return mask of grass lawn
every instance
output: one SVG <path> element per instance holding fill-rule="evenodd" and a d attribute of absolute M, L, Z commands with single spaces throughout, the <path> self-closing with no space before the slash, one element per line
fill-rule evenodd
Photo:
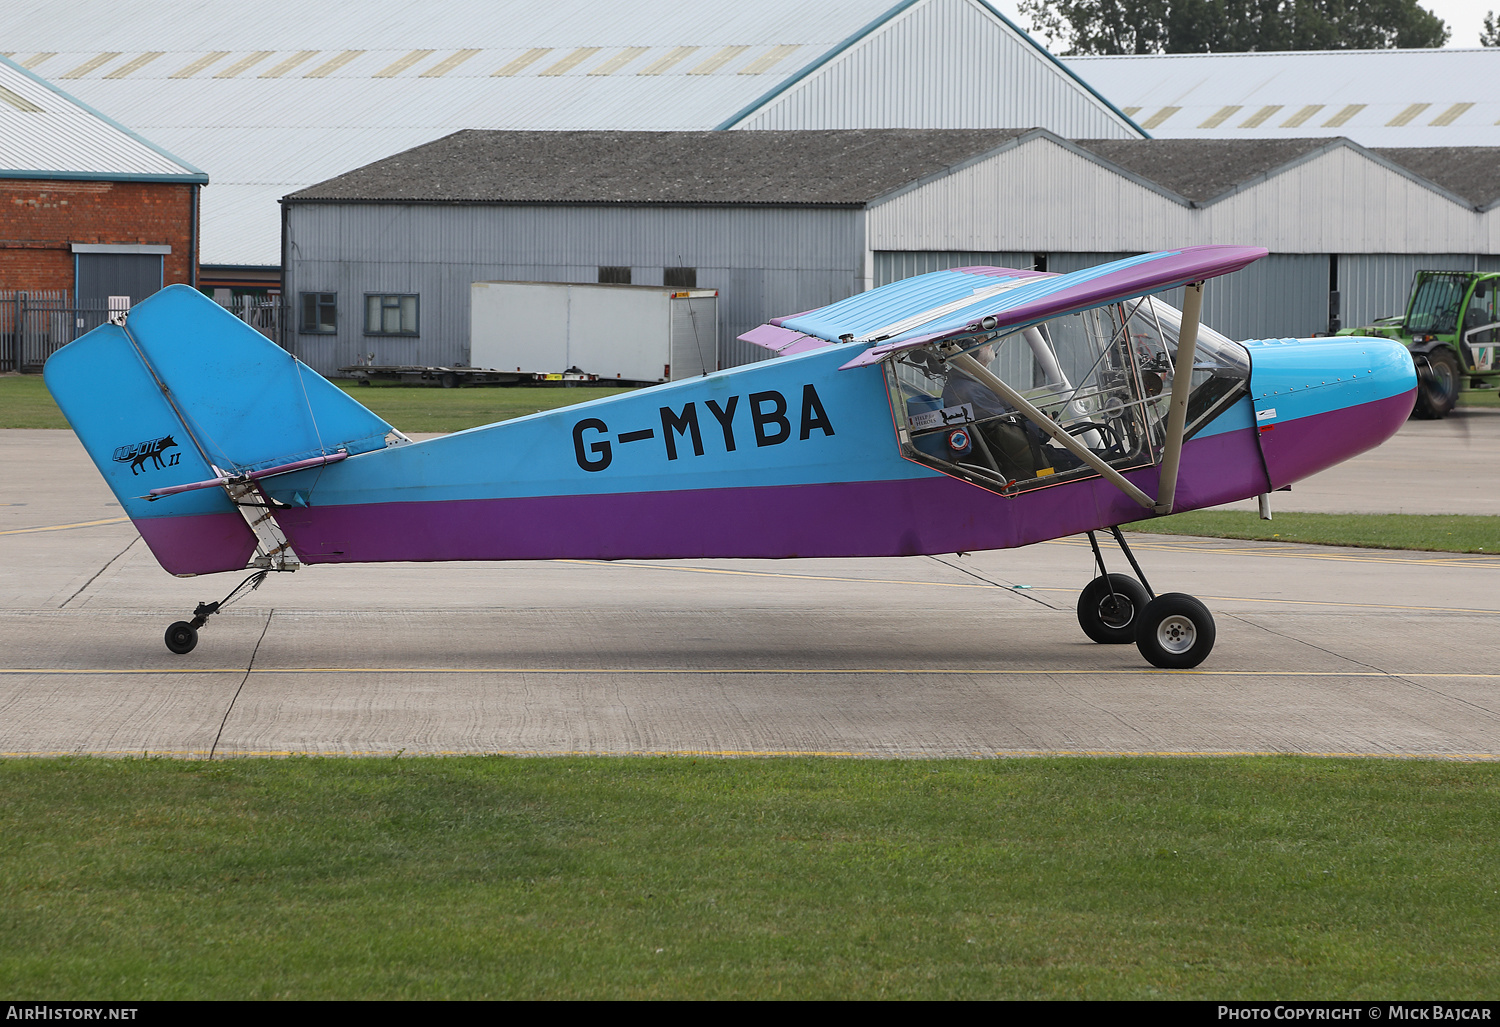
<path fill-rule="evenodd" d="M 0 429 L 27 428 L 67 429 L 69 425 L 49 393 L 40 375 L 24 375 L 0 374 Z"/>
<path fill-rule="evenodd" d="M 450 432 L 615 395 L 632 390 L 618 387 L 558 387 L 534 386 L 457 388 L 385 386 L 380 385 L 360 386 L 350 382 L 339 381 L 335 383 L 359 402 L 404 432 Z"/>
<path fill-rule="evenodd" d="M 111 999 L 625 997 L 1488 998 L 1499 990 L 1500 765 L 1282 757 L 914 761 L 496 757 L 399 760 L 13 760 L 0 763 L 0 978 L 14 995 Z"/>
<path fill-rule="evenodd" d="M 580 403 L 630 390 L 614 387 L 566 388 L 539 386 L 452 389 L 384 386 L 362 387 L 343 381 L 334 383 L 403 432 L 451 432 L 545 410 Z M 0 428 L 69 428 L 68 424 L 48 392 L 40 375 L 0 375 Z"/>
<path fill-rule="evenodd" d="M 1468 515 L 1341 514 L 1273 512 L 1273 521 L 1262 521 L 1254 511 L 1193 511 L 1125 526 L 1131 530 L 1143 532 L 1377 548 L 1453 552 L 1500 553 L 1500 517 Z"/>

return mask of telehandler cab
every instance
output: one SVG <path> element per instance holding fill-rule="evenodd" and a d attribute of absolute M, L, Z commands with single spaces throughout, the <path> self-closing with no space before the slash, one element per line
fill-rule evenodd
<path fill-rule="evenodd" d="M 1496 357 L 1497 334 L 1500 330 L 1500 273 L 1423 270 L 1416 273 L 1405 315 L 1381 318 L 1367 326 L 1342 330 L 1337 335 L 1384 337 L 1402 342 L 1412 354 L 1419 382 L 1414 418 L 1441 419 L 1453 410 L 1462 389 L 1496 389 L 1500 371 Z"/>

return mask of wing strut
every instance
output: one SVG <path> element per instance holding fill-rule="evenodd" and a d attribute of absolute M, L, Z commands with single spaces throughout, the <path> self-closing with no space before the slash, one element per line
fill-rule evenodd
<path fill-rule="evenodd" d="M 1157 502 L 1149 504 L 1159 516 L 1172 512 L 1184 438 L 1185 425 L 1202 305 L 1204 283 L 1200 281 L 1186 285 L 1177 350 L 1173 366 L 1174 371 L 1160 472 Z"/>
<path fill-rule="evenodd" d="M 972 356 L 962 353 L 951 353 L 946 357 L 949 363 L 985 385 L 1048 434 L 1063 447 L 1086 463 L 1142 507 L 1151 510 L 1155 504 L 1151 498 L 1101 459 Z M 1181 423 L 1179 419 L 1179 437 L 1181 432 Z"/>

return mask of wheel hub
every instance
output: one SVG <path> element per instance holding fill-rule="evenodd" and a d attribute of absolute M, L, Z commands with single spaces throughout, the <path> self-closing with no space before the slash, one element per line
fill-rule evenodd
<path fill-rule="evenodd" d="M 1173 615 L 1164 619 L 1157 627 L 1157 640 L 1163 649 L 1174 654 L 1181 654 L 1192 648 L 1197 639 L 1197 630 L 1192 621 L 1184 615 Z"/>
<path fill-rule="evenodd" d="M 1099 620 L 1111 629 L 1121 629 L 1126 627 L 1134 620 L 1136 611 L 1133 603 L 1123 595 L 1105 596 L 1099 606 Z"/>

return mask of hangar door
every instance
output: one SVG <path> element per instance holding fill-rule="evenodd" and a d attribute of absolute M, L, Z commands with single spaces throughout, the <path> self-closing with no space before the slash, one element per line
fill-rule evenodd
<path fill-rule="evenodd" d="M 162 288 L 164 255 L 159 253 L 111 252 L 75 252 L 77 274 L 75 289 L 80 306 L 105 303 L 112 297 L 128 297 L 131 307 Z"/>

